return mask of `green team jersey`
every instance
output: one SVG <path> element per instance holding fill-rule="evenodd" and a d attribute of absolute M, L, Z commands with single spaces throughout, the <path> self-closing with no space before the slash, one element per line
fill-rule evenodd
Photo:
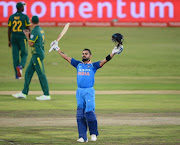
<path fill-rule="evenodd" d="M 26 26 L 30 26 L 30 22 L 29 17 L 21 12 L 16 12 L 16 13 L 11 15 L 9 18 L 8 22 L 8 26 L 12 28 L 12 38 L 14 35 L 14 37 L 18 35 L 22 35 L 24 38 L 25 36 L 23 32 L 24 29 L 26 29 Z"/>
<path fill-rule="evenodd" d="M 33 30 L 31 31 L 30 40 L 28 40 L 34 43 L 34 44 L 32 48 L 32 54 L 36 54 L 37 55 L 42 59 L 44 58 L 44 49 L 45 35 L 43 29 L 39 26 L 35 26 Z"/>

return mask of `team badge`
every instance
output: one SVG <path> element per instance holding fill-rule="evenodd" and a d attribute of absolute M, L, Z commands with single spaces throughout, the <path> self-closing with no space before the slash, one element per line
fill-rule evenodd
<path fill-rule="evenodd" d="M 30 35 L 31 40 L 34 36 L 35 35 Z"/>

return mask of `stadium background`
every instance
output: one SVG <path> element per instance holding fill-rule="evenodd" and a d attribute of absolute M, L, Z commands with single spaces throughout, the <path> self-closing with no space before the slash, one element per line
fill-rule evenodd
<path fill-rule="evenodd" d="M 101 69 L 97 71 L 95 80 L 96 100 L 96 111 L 99 123 L 99 127 L 100 135 L 96 144 L 102 145 L 122 144 L 128 145 L 137 144 L 179 144 L 180 116 L 180 64 L 180 43 L 179 39 L 180 33 L 180 13 L 179 8 L 180 4 L 179 0 L 112 0 L 94 0 L 44 1 L 24 1 L 26 4 L 25 11 L 30 18 L 35 14 L 40 16 L 40 20 L 46 35 L 45 54 L 45 58 L 44 62 L 51 94 L 53 99 L 50 101 L 39 102 L 34 99 L 42 93 L 36 73 L 35 73 L 30 86 L 30 93 L 27 100 L 17 100 L 10 95 L 13 93 L 17 93 L 22 90 L 24 79 L 19 80 L 15 80 L 12 63 L 12 49 L 8 48 L 7 25 L 8 18 L 12 13 L 16 11 L 16 4 L 18 1 L 5 1 L 0 1 L 0 89 L 0 144 L 76 144 L 77 137 L 78 139 L 75 115 L 76 111 L 76 101 L 75 97 L 76 83 L 76 70 L 60 57 L 56 52 L 48 53 L 50 43 L 57 38 L 66 22 L 71 22 L 70 28 L 59 43 L 62 50 L 70 56 L 75 58 L 81 60 L 81 50 L 87 47 L 91 49 L 93 54 L 92 61 L 97 61 L 106 57 L 114 47 L 111 41 L 112 34 L 119 32 L 123 34 L 125 39 L 123 53 L 116 56 Z M 28 63 L 31 57 L 31 50 L 29 46 Z M 54 3 L 61 5 L 56 7 Z M 90 142 L 87 144 L 94 144 Z"/>
<path fill-rule="evenodd" d="M 53 1 L 49 0 L 41 1 L 30 0 L 32 1 L 24 1 L 26 4 L 24 13 L 26 13 L 30 18 L 33 15 L 37 15 L 44 26 L 61 26 L 61 23 L 57 22 L 72 22 L 72 26 L 116 26 L 165 26 L 179 26 L 180 18 L 180 10 L 179 12 L 180 1 L 176 0 L 168 0 L 170 1 L 162 0 L 151 0 L 147 1 L 135 0 L 136 1 L 128 0 L 125 1 L 121 0 L 89 0 L 83 1 L 85 0 L 78 1 L 74 0 L 68 1 L 64 0 L 58 1 L 57 0 Z M 7 24 L 2 22 L 7 22 L 10 15 L 16 11 L 16 1 L 0 1 L 0 7 L 1 25 L 5 25 Z M 93 22 L 100 22 L 98 23 L 91 23 Z"/>

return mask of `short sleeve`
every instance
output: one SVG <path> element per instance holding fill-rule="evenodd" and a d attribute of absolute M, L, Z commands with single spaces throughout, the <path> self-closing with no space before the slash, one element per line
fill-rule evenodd
<path fill-rule="evenodd" d="M 38 38 L 38 37 L 35 32 L 35 31 L 32 30 L 31 32 L 30 39 L 29 41 L 33 42 L 34 44 Z"/>
<path fill-rule="evenodd" d="M 94 68 L 97 70 L 97 69 L 101 68 L 100 63 L 100 61 L 92 63 Z"/>
<path fill-rule="evenodd" d="M 76 60 L 72 58 L 71 61 L 71 65 L 73 65 L 76 69 L 78 65 L 78 64 L 82 62 Z"/>
<path fill-rule="evenodd" d="M 25 22 L 25 26 L 30 26 L 30 21 L 28 16 L 26 14 Z"/>
<path fill-rule="evenodd" d="M 12 26 L 11 17 L 10 15 L 8 22 L 8 26 L 11 27 Z"/>

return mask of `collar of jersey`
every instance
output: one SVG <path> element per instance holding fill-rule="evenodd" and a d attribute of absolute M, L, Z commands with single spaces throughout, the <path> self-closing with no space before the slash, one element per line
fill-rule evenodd
<path fill-rule="evenodd" d="M 88 63 L 85 64 L 90 64 L 91 64 L 91 59 Z M 82 62 L 84 64 L 86 63 Z"/>

